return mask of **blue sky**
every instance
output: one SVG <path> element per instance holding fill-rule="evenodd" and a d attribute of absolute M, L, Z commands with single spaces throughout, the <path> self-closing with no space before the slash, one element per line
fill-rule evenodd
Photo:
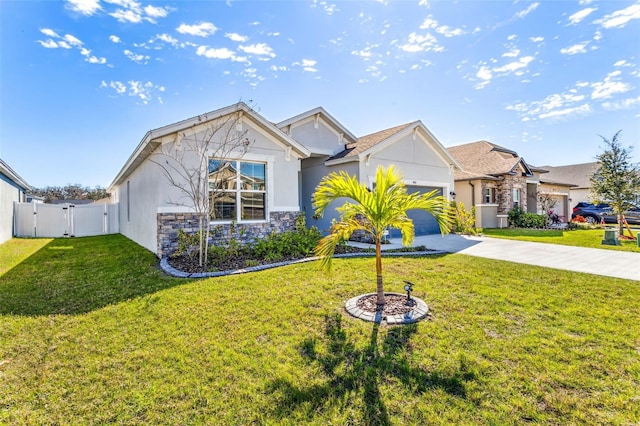
<path fill-rule="evenodd" d="M 591 162 L 604 146 L 598 134 L 609 138 L 620 129 L 624 145 L 637 145 L 640 140 L 640 1 L 631 1 L 315 1 L 186 1 L 152 2 L 128 0 L 0 1 L 0 157 L 33 186 L 77 184 L 107 187 L 147 131 L 243 100 L 254 105 L 265 118 L 275 123 L 321 105 L 358 137 L 420 118 L 445 147 L 484 139 L 516 151 L 535 166 Z M 640 146 L 634 150 L 634 160 L 640 162 Z"/>

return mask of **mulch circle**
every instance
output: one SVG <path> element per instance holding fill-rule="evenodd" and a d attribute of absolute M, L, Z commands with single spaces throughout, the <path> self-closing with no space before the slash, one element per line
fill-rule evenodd
<path fill-rule="evenodd" d="M 407 300 L 406 296 L 394 294 L 385 294 L 385 304 L 382 313 L 383 316 L 402 314 L 410 312 L 415 308 L 416 304 L 415 300 L 411 299 Z M 368 295 L 361 298 L 357 301 L 356 306 L 360 309 L 366 312 L 376 313 L 378 308 L 377 301 L 377 295 L 373 294 L 374 295 Z"/>

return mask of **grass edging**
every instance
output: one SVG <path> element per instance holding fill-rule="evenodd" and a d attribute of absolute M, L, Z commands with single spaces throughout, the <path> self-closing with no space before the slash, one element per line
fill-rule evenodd
<path fill-rule="evenodd" d="M 163 257 L 160 261 L 160 268 L 167 274 L 175 277 L 184 278 L 203 278 L 218 277 L 241 274 L 260 271 L 289 265 L 309 262 L 321 259 L 318 256 L 310 257 L 293 260 L 255 266 L 233 270 L 208 272 L 190 273 L 178 270 L 170 265 L 167 257 Z M 398 257 L 407 256 L 420 257 L 432 255 L 438 255 L 447 254 L 448 252 L 440 250 L 431 250 L 427 251 L 405 252 L 383 252 L 382 257 Z M 339 254 L 332 256 L 336 258 L 374 257 L 375 253 L 361 252 L 363 253 L 349 253 Z"/>

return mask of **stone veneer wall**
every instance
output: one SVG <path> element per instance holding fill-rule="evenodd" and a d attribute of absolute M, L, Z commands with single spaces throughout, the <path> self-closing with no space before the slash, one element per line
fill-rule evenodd
<path fill-rule="evenodd" d="M 527 189 L 526 178 L 522 176 L 505 176 L 504 180 L 499 183 L 496 187 L 496 202 L 498 205 L 498 214 L 507 214 L 509 210 L 511 210 L 513 206 L 512 190 L 516 188 L 520 189 L 520 206 L 526 213 L 527 209 Z"/>
<path fill-rule="evenodd" d="M 233 236 L 241 243 L 248 243 L 264 237 L 274 231 L 281 232 L 294 229 L 299 212 L 271 212 L 269 216 L 269 222 L 251 223 L 235 223 L 232 236 L 232 228 L 231 224 L 210 224 L 210 244 L 227 240 Z M 175 252 L 178 246 L 178 230 L 182 229 L 188 234 L 198 232 L 198 221 L 196 213 L 157 213 L 158 234 L 158 250 L 156 254 L 160 257 L 165 257 Z"/>

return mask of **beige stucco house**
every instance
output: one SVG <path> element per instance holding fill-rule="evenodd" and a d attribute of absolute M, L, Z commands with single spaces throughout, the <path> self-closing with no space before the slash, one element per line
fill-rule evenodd
<path fill-rule="evenodd" d="M 215 217 L 211 218 L 210 227 L 228 232 L 232 224 L 235 229 L 241 229 L 242 238 L 249 240 L 259 238 L 271 232 L 292 229 L 299 214 L 305 214 L 308 224 L 327 232 L 338 213 L 330 206 L 322 217 L 314 217 L 311 197 L 321 179 L 333 171 L 344 170 L 369 186 L 373 185 L 376 166 L 395 164 L 403 174 L 410 191 L 437 191 L 447 197 L 453 192 L 456 161 L 419 120 L 358 138 L 322 108 L 316 108 L 275 124 L 269 121 L 243 103 L 234 105 L 147 132 L 108 189 L 114 202 L 120 203 L 120 232 L 160 256 L 165 256 L 176 249 L 178 229 L 193 233 L 197 228 L 197 218 L 190 200 L 181 193 L 179 185 L 187 183 L 185 179 L 170 184 L 163 170 L 176 165 L 176 153 L 186 152 L 186 147 L 195 140 L 202 140 L 212 128 L 224 128 L 213 136 L 219 145 L 222 135 L 237 134 L 248 142 L 237 152 L 225 153 L 224 158 L 219 157 L 220 151 L 213 148 L 208 153 L 208 163 L 199 175 L 208 182 L 210 191 L 223 191 L 223 196 L 215 198 Z M 410 211 L 409 215 L 414 219 L 417 235 L 439 232 L 434 217 L 421 211 Z M 197 154 L 181 161 L 197 166 Z"/>
<path fill-rule="evenodd" d="M 31 188 L 27 182 L 22 178 L 6 163 L 0 158 L 0 244 L 12 238 L 14 225 L 14 202 L 24 202 L 27 193 Z"/>
<path fill-rule="evenodd" d="M 599 163 L 595 162 L 560 166 L 543 166 L 549 173 L 545 176 L 550 180 L 564 182 L 570 182 L 576 185 L 571 187 L 569 196 L 570 206 L 572 209 L 578 202 L 591 202 L 593 196 L 590 191 L 591 185 L 590 178 L 598 169 Z"/>
<path fill-rule="evenodd" d="M 538 198 L 539 194 L 547 194 L 557 201 L 553 209 L 563 222 L 570 218 L 571 211 L 569 207 L 569 192 L 573 184 L 549 179 L 545 176 L 548 170 L 530 165 L 514 151 L 487 141 L 478 141 L 447 148 L 449 152 L 462 167 L 455 172 L 455 198 L 457 202 L 463 202 L 466 208 L 476 207 L 476 227 L 486 228 L 507 227 L 507 213 L 517 206 L 527 212 L 543 214 Z"/>

